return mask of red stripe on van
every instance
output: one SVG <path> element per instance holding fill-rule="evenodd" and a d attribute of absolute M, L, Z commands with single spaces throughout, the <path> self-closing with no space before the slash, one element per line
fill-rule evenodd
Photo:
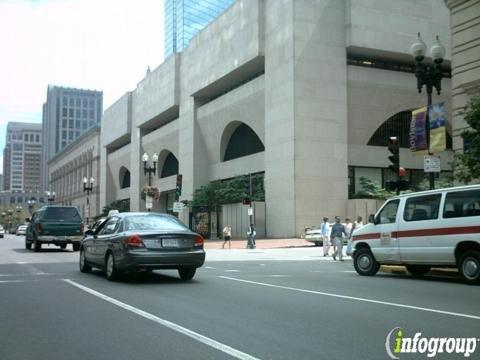
<path fill-rule="evenodd" d="M 434 236 L 450 235 L 469 234 L 473 234 L 480 233 L 480 226 L 468 226 L 464 227 L 453 227 L 443 228 L 421 229 L 412 230 L 396 231 L 392 232 L 392 237 L 396 238 L 409 237 Z M 369 233 L 367 234 L 353 236 L 353 241 L 362 240 L 379 239 L 382 233 Z"/>
<path fill-rule="evenodd" d="M 392 237 L 396 237 L 398 238 L 405 237 L 435 236 L 448 235 L 469 234 L 476 233 L 480 233 L 480 226 L 469 226 L 465 227 L 459 227 L 437 228 L 428 229 L 410 230 L 392 232 Z"/>

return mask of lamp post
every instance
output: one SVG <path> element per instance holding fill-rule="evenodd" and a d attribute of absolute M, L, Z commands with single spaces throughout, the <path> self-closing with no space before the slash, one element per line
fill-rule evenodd
<path fill-rule="evenodd" d="M 427 47 L 421 38 L 420 32 L 416 42 L 411 45 L 411 53 L 415 61 L 415 75 L 417 79 L 417 84 L 418 92 L 421 93 L 423 87 L 425 84 L 427 95 L 427 110 L 426 127 L 427 149 L 429 155 L 433 155 L 430 151 L 430 138 L 429 109 L 432 103 L 432 97 L 433 87 L 435 87 L 438 95 L 440 95 L 441 89 L 442 71 L 441 64 L 443 61 L 445 54 L 445 48 L 441 43 L 437 34 L 435 41 L 430 50 L 433 61 L 432 65 L 425 64 L 424 62 Z M 430 189 L 434 189 L 434 173 L 430 171 L 429 175 Z"/>
<path fill-rule="evenodd" d="M 55 198 L 56 194 L 53 190 L 53 192 L 49 191 L 46 191 L 47 199 L 48 203 L 51 204 L 55 201 Z"/>
<path fill-rule="evenodd" d="M 152 157 L 152 163 L 154 164 L 150 165 L 148 163 L 149 159 L 149 155 L 145 152 L 142 157 L 142 160 L 144 164 L 144 175 L 148 175 L 148 186 L 151 186 L 151 181 L 152 175 L 156 175 L 156 165 L 158 160 L 158 156 L 155 152 Z"/>
<path fill-rule="evenodd" d="M 34 210 L 35 205 L 36 203 L 35 198 L 31 197 L 33 198 L 30 198 L 27 202 L 30 215 L 32 215 Z"/>
<path fill-rule="evenodd" d="M 83 191 L 87 193 L 86 203 L 86 207 L 85 211 L 86 215 L 86 223 L 88 226 L 88 221 L 90 212 L 89 203 L 89 195 L 93 190 L 94 178 L 92 177 L 89 178 L 91 179 L 87 179 L 87 177 L 84 177 L 83 180 Z"/>

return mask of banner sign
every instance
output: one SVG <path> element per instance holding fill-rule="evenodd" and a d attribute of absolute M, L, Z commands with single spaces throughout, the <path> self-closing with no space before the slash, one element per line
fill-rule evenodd
<path fill-rule="evenodd" d="M 412 112 L 412 117 L 410 127 L 410 149 L 412 152 L 425 151 L 427 150 L 426 124 L 427 111 L 427 107 L 423 107 Z"/>
<path fill-rule="evenodd" d="M 443 101 L 442 103 L 434 104 L 429 107 L 429 116 L 430 138 L 430 153 L 436 153 L 444 151 L 446 148 L 446 138 L 445 115 L 445 109 Z"/>

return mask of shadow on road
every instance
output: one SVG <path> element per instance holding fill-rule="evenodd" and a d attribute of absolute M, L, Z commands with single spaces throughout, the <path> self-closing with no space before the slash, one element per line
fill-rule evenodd
<path fill-rule="evenodd" d="M 51 248 L 43 248 L 38 252 L 32 251 L 34 250 L 29 250 L 22 248 L 16 248 L 12 249 L 14 252 L 26 254 L 26 253 L 37 254 L 41 252 L 48 253 L 72 253 L 73 251 L 69 249 Z"/>
<path fill-rule="evenodd" d="M 189 281 L 185 281 L 174 275 L 176 271 L 167 270 L 172 274 L 162 273 L 162 269 L 150 272 L 141 272 L 125 273 L 121 274 L 120 278 L 113 283 L 116 283 L 132 285 L 152 285 L 165 284 L 176 285 L 176 284 L 184 286 L 189 283 L 193 284 L 196 282 L 195 278 Z M 93 269 L 91 273 L 86 275 L 90 276 L 94 276 L 99 279 L 101 278 L 108 282 L 106 278 L 105 272 L 101 270 Z"/>

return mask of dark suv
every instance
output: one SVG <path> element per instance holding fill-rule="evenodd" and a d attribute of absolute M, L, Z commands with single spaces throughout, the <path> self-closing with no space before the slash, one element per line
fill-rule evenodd
<path fill-rule="evenodd" d="M 82 219 L 76 207 L 70 206 L 45 206 L 34 213 L 29 221 L 26 233 L 25 244 L 26 249 L 31 249 L 33 243 L 34 251 L 39 251 L 42 244 L 53 244 L 65 249 L 68 244 L 72 244 L 74 252 L 80 250 L 80 240 L 82 239 L 84 226 Z"/>

